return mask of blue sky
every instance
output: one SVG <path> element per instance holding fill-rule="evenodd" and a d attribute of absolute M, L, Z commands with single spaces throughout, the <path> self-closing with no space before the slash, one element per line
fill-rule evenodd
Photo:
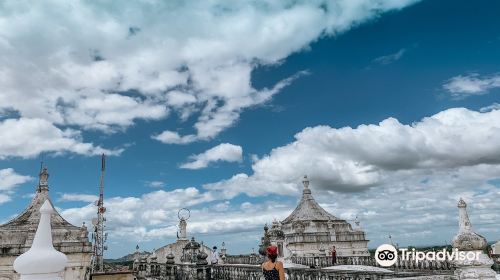
<path fill-rule="evenodd" d="M 0 221 L 7 221 L 25 208 L 33 192 L 41 159 L 49 167 L 51 197 L 62 214 L 76 225 L 91 219 L 96 210 L 90 205 L 98 191 L 100 152 L 109 154 L 106 180 L 110 257 L 117 257 L 134 250 L 136 243 L 148 251 L 175 240 L 176 211 L 183 206 L 193 210 L 188 232 L 209 244 L 228 243 L 230 252 L 245 253 L 257 246 L 264 223 L 287 217 L 300 197 L 300 177 L 308 173 L 317 200 L 334 215 L 351 220 L 358 214 L 373 248 L 386 241 L 389 233 L 402 245 L 444 244 L 452 238 L 457 228 L 456 201 L 463 196 L 469 203 L 473 226 L 490 241 L 498 240 L 500 177 L 500 68 L 500 20 L 496 14 L 500 7 L 497 1 L 363 1 L 340 1 L 240 2 L 236 4 L 193 2 L 161 4 L 154 1 L 102 6 L 79 1 L 55 1 L 39 6 L 20 1 L 10 1 L 0 4 L 0 131 Z"/>

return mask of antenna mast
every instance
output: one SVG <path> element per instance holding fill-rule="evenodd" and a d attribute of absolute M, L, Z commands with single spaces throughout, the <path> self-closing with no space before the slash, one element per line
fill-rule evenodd
<path fill-rule="evenodd" d="M 101 163 L 101 172 L 99 190 L 99 199 L 96 203 L 97 209 L 97 218 L 94 218 L 92 222 L 94 226 L 93 239 L 94 243 L 92 263 L 92 273 L 99 272 L 104 272 L 104 251 L 107 250 L 107 246 L 105 244 L 107 237 L 107 233 L 104 232 L 106 218 L 105 220 L 104 213 L 106 212 L 106 208 L 104 206 L 104 188 L 105 166 L 105 156 L 106 155 L 102 154 Z"/>

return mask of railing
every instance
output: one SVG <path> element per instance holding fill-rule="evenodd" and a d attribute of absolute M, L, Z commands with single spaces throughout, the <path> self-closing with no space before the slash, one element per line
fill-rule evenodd
<path fill-rule="evenodd" d="M 263 261 L 263 257 L 259 255 L 255 254 L 250 254 L 252 255 L 226 255 L 223 260 L 225 264 L 239 264 L 256 265 L 260 265 Z"/>
<path fill-rule="evenodd" d="M 323 256 L 325 257 L 292 257 L 293 263 L 305 265 L 311 268 L 287 268 L 288 280 L 321 280 L 354 279 L 375 280 L 389 278 L 397 278 L 421 276 L 435 277 L 431 279 L 449 279 L 447 277 L 452 275 L 455 268 L 450 262 L 440 261 L 421 261 L 417 263 L 409 260 L 398 260 L 395 265 L 388 268 L 390 271 L 377 271 L 371 270 L 367 271 L 359 270 L 353 267 L 353 270 L 348 270 L 349 267 L 341 269 L 325 269 L 323 268 L 331 266 L 331 257 Z M 253 280 L 261 279 L 262 273 L 260 265 L 260 261 L 254 265 L 247 264 L 230 264 L 226 263 L 217 265 L 173 264 L 144 263 L 134 264 L 134 269 L 138 279 L 186 280 L 193 279 L 236 280 Z M 373 257 L 338 257 L 336 265 L 358 265 L 378 267 Z M 245 259 L 256 262 L 258 255 L 241 255 L 236 257 L 232 260 Z"/>
<path fill-rule="evenodd" d="M 445 273 L 455 270 L 455 266 L 449 261 L 430 261 L 424 260 L 417 263 L 413 260 L 404 260 L 398 259 L 398 261 L 392 266 L 389 269 L 397 271 L 442 271 Z M 311 267 L 327 267 L 332 265 L 332 257 L 328 256 L 323 256 L 319 257 L 292 257 L 291 259 L 292 263 L 304 265 Z M 336 265 L 355 265 L 374 266 L 378 266 L 374 258 L 370 256 L 363 256 L 361 257 L 337 257 L 336 261 Z"/>
<path fill-rule="evenodd" d="M 454 271 L 443 268 L 440 271 L 437 267 L 433 269 L 432 265 L 422 262 L 422 266 L 410 267 L 403 269 L 395 269 L 395 267 L 391 267 L 391 271 L 377 271 L 371 270 L 367 271 L 357 270 L 347 270 L 312 268 L 286 268 L 287 280 L 340 280 L 353 279 L 374 280 L 392 278 L 400 278 L 424 276 L 434 279 L 450 279 Z M 260 280 L 262 276 L 262 271 L 260 265 L 224 264 L 212 265 L 179 264 L 171 265 L 161 264 L 160 268 L 161 274 L 156 276 L 150 275 L 148 270 L 139 271 L 135 271 L 137 279 L 187 280 L 197 279 L 200 280 L 210 279 L 215 280 Z M 401 263 L 396 266 L 400 267 Z"/>
<path fill-rule="evenodd" d="M 325 267 L 332 266 L 332 256 L 319 256 L 317 257 L 291 257 L 291 262 L 294 263 L 304 265 L 311 267 Z M 358 257 L 337 257 L 335 265 L 357 265 L 376 266 L 375 258 L 368 256 L 360 256 Z"/>
<path fill-rule="evenodd" d="M 409 277 L 420 276 L 420 274 L 411 274 L 405 273 L 387 272 L 365 271 L 341 271 L 318 269 L 289 268 L 285 270 L 289 280 L 339 280 L 354 279 L 373 280 L 395 278 L 400 278 Z"/>
<path fill-rule="evenodd" d="M 332 266 L 332 256 L 319 256 L 317 257 L 291 257 L 291 262 L 294 263 L 308 266 L 309 267 L 325 267 Z M 227 255 L 224 259 L 224 264 L 236 264 L 255 265 L 259 265 L 265 260 L 259 255 Z M 374 258 L 369 256 L 361 256 L 357 257 L 337 257 L 336 265 L 360 265 L 375 266 L 376 264 Z"/>
<path fill-rule="evenodd" d="M 260 266 L 254 265 L 234 265 L 226 264 L 224 265 L 216 265 L 212 266 L 211 275 L 211 279 L 224 280 L 260 280 L 262 273 Z"/>
<path fill-rule="evenodd" d="M 393 278 L 403 278 L 410 277 L 427 276 L 423 273 L 413 272 L 401 272 L 355 271 L 342 271 L 319 269 L 289 268 L 286 270 L 287 280 L 339 280 L 354 279 L 373 280 Z M 247 265 L 230 265 L 229 264 L 212 266 L 211 275 L 211 279 L 218 280 L 259 280 L 262 276 L 262 271 L 259 266 Z"/>

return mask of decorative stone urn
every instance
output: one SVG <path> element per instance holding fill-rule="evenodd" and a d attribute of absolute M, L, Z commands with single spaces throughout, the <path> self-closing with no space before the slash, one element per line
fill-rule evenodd
<path fill-rule="evenodd" d="M 172 253 L 171 251 L 166 257 L 167 261 L 166 260 L 166 264 L 172 265 L 175 264 L 175 257 Z"/>
<path fill-rule="evenodd" d="M 487 245 L 486 239 L 473 231 L 466 209 L 467 205 L 463 199 L 460 199 L 458 204 L 459 212 L 459 231 L 452 241 L 452 246 L 460 252 L 465 253 L 463 258 L 454 259 L 454 263 L 457 267 L 455 274 L 458 280 L 496 280 L 496 273 L 491 268 L 493 261 L 483 252 Z"/>
<path fill-rule="evenodd" d="M 208 256 L 209 255 L 204 252 L 205 251 L 200 251 L 197 256 L 197 260 L 196 264 L 199 265 L 208 265 L 208 261 L 207 260 Z"/>
<path fill-rule="evenodd" d="M 67 257 L 62 253 L 54 249 L 52 241 L 51 221 L 51 215 L 55 212 L 48 199 L 46 200 L 40 208 L 41 217 L 39 223 L 31 248 L 25 253 L 16 258 L 13 265 L 15 270 L 21 275 L 21 280 L 59 280 L 62 278 L 58 275 L 64 270 L 67 263 Z"/>

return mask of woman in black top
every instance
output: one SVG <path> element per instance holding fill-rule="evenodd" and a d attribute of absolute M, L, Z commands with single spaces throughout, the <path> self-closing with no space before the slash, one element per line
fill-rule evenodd
<path fill-rule="evenodd" d="M 283 263 L 279 261 L 276 261 L 278 254 L 278 248 L 275 246 L 269 246 L 266 250 L 268 259 L 266 262 L 262 264 L 262 268 L 265 280 L 285 280 L 285 274 L 284 270 Z"/>

